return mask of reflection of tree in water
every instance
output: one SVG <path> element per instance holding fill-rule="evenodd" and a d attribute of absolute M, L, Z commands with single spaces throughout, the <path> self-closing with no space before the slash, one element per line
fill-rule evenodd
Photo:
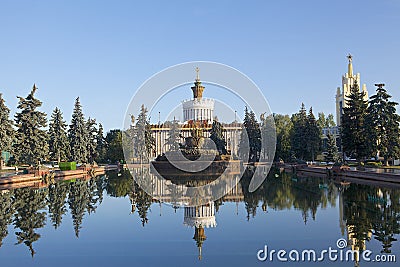
<path fill-rule="evenodd" d="M 28 188 L 23 188 L 21 189 L 16 189 L 14 192 L 14 202 L 16 206 L 16 213 L 14 219 L 14 224 L 15 228 L 19 228 L 21 230 L 16 232 L 17 238 L 17 244 L 23 243 L 28 246 L 32 256 L 33 257 L 35 253 L 32 244 L 40 238 L 40 234 L 36 233 L 35 229 L 41 228 L 45 226 L 46 214 L 44 211 L 40 212 L 40 210 L 44 209 L 46 205 L 46 192 L 32 190 Z"/>
<path fill-rule="evenodd" d="M 105 187 L 107 194 L 113 197 L 124 197 L 128 195 L 131 191 L 132 187 L 132 180 L 133 180 L 129 172 L 130 171 L 124 171 L 120 177 L 117 172 L 111 172 L 106 176 L 108 176 Z"/>
<path fill-rule="evenodd" d="M 54 227 L 56 229 L 61 225 L 63 216 L 66 212 L 67 211 L 66 206 L 66 199 L 68 192 L 68 184 L 64 183 L 57 183 L 49 186 L 48 195 L 48 204 L 49 216 Z"/>
<path fill-rule="evenodd" d="M 83 218 L 88 202 L 86 195 L 87 189 L 87 183 L 83 180 L 77 179 L 76 181 L 70 184 L 68 200 L 69 208 L 71 213 L 76 237 L 79 237 L 79 233 L 80 231 Z"/>
<path fill-rule="evenodd" d="M 0 247 L 2 246 L 2 242 L 4 238 L 8 235 L 8 224 L 10 224 L 12 220 L 12 216 L 14 212 L 14 207 L 12 201 L 12 192 L 7 192 L 5 193 L 0 193 Z"/>
<path fill-rule="evenodd" d="M 289 209 L 293 207 L 301 211 L 302 213 L 303 219 L 306 223 L 310 215 L 315 221 L 315 216 L 319 205 L 325 206 L 328 201 L 330 202 L 336 198 L 337 190 L 333 189 L 334 185 L 329 184 L 327 192 L 322 192 L 320 185 L 321 183 L 325 184 L 327 182 L 323 179 L 315 178 L 295 178 L 290 174 L 283 173 L 279 174 L 272 171 L 269 173 L 267 178 L 259 188 L 254 192 L 250 193 L 248 189 L 253 173 L 250 169 L 247 169 L 244 174 L 240 182 L 244 196 L 244 200 L 247 213 L 247 219 L 249 219 L 256 216 L 256 212 L 260 201 L 263 210 L 266 211 L 270 207 L 275 210 Z"/>

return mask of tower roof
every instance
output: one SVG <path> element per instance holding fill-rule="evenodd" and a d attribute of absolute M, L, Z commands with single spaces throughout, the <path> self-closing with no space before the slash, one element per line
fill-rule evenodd
<path fill-rule="evenodd" d="M 203 92 L 205 87 L 201 85 L 200 77 L 199 76 L 199 72 L 200 70 L 197 66 L 196 69 L 196 78 L 194 84 L 193 88 L 192 86 L 191 88 L 193 92 L 193 98 L 196 99 L 201 99 L 202 97 Z"/>
<path fill-rule="evenodd" d="M 350 54 L 349 53 L 347 57 L 349 61 L 348 66 L 348 76 L 351 77 L 353 76 L 353 72 L 352 59 L 352 55 Z"/>

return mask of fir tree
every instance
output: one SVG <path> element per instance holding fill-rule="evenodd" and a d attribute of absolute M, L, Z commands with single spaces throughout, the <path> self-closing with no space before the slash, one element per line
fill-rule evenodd
<path fill-rule="evenodd" d="M 365 93 L 360 90 L 358 85 L 356 81 L 351 88 L 350 94 L 346 102 L 347 107 L 342 108 L 344 112 L 342 116 L 341 131 L 341 136 L 343 149 L 347 156 L 354 157 L 359 161 L 364 158 L 368 155 L 367 138 L 365 120 L 367 112 L 368 103 L 364 99 Z"/>
<path fill-rule="evenodd" d="M 106 159 L 110 162 L 114 163 L 118 161 L 124 160 L 124 156 L 122 144 L 122 134 L 121 130 L 111 130 L 111 131 L 107 133 L 105 140 L 107 144 L 106 157 Z"/>
<path fill-rule="evenodd" d="M 92 163 L 93 163 L 95 159 L 97 156 L 96 150 L 97 144 L 97 135 L 98 131 L 96 127 L 96 120 L 89 117 L 86 123 L 87 141 L 87 162 Z"/>
<path fill-rule="evenodd" d="M 398 103 L 390 101 L 391 97 L 383 87 L 383 84 L 378 84 L 377 87 L 376 94 L 370 97 L 369 105 L 366 118 L 366 126 L 369 143 L 369 150 L 372 156 L 378 154 L 383 157 L 386 165 L 388 165 L 388 159 L 400 156 L 400 133 L 399 129 L 400 117 L 396 112 L 396 107 Z"/>
<path fill-rule="evenodd" d="M 135 156 L 139 158 L 141 162 L 146 162 L 150 159 L 151 154 L 154 150 L 155 140 L 151 133 L 151 128 L 150 123 L 147 118 L 147 110 L 143 104 L 140 113 L 137 119 L 137 122 L 135 126 L 133 139 Z"/>
<path fill-rule="evenodd" d="M 179 148 L 180 133 L 180 129 L 177 119 L 176 121 L 175 117 L 170 126 L 168 137 L 166 140 L 166 144 L 169 145 L 169 150 L 172 151 L 177 151 Z"/>
<path fill-rule="evenodd" d="M 68 131 L 68 138 L 70 143 L 71 155 L 70 160 L 78 162 L 86 162 L 88 157 L 88 153 L 87 149 L 88 145 L 88 135 L 83 113 L 82 112 L 82 108 L 78 97 L 76 100 L 75 105 L 72 116 L 70 127 Z"/>
<path fill-rule="evenodd" d="M 34 95 L 37 89 L 36 85 L 34 84 L 31 92 L 26 98 L 18 97 L 19 99 L 18 107 L 21 111 L 16 114 L 15 119 L 17 130 L 17 137 L 14 145 L 14 149 L 17 160 L 22 163 L 33 165 L 46 158 L 48 155 L 47 133 L 44 129 L 47 125 L 47 121 L 46 114 L 37 110 L 42 104 L 41 100 L 36 99 Z"/>
<path fill-rule="evenodd" d="M 67 160 L 69 156 L 69 152 L 70 152 L 68 139 L 66 131 L 67 125 L 63 118 L 62 112 L 56 107 L 51 116 L 49 127 L 49 148 L 50 158 L 53 160 L 57 160 L 58 162 Z"/>
<path fill-rule="evenodd" d="M 327 153 L 325 157 L 325 160 L 328 162 L 336 162 L 338 159 L 338 149 L 336 143 L 336 139 L 334 135 L 328 134 L 327 137 Z"/>
<path fill-rule="evenodd" d="M 316 154 L 320 149 L 321 137 L 321 132 L 320 128 L 319 128 L 311 107 L 309 111 L 309 113 L 307 117 L 306 130 L 306 140 L 305 140 L 307 148 L 308 155 L 312 156 L 311 157 L 310 159 L 314 162 Z"/>
<path fill-rule="evenodd" d="M 302 160 L 306 159 L 307 155 L 307 120 L 308 122 L 306 110 L 304 103 L 302 103 L 300 111 L 292 116 L 293 129 L 292 142 L 292 149 L 296 158 L 302 159 Z"/>
<path fill-rule="evenodd" d="M 244 160 L 248 159 L 248 162 L 258 162 L 260 157 L 261 149 L 261 132 L 260 127 L 253 111 L 248 111 L 247 107 L 245 107 L 245 115 L 243 124 L 242 128 L 243 128 L 241 135 L 239 147 L 239 154 Z M 246 150 L 248 150 L 248 155 L 246 154 Z"/>
<path fill-rule="evenodd" d="M 4 160 L 1 155 L 1 152 L 4 151 L 12 152 L 12 144 L 14 136 L 13 121 L 9 119 L 9 115 L 10 111 L 8 107 L 6 105 L 1 93 L 0 94 L 0 170 L 2 170 Z"/>
<path fill-rule="evenodd" d="M 104 136 L 104 131 L 103 127 L 101 123 L 99 123 L 99 125 L 97 135 L 97 141 L 96 148 L 97 160 L 100 162 L 104 162 L 106 151 L 106 142 Z"/>
<path fill-rule="evenodd" d="M 226 145 L 226 141 L 225 141 L 223 133 L 224 131 L 222 124 L 215 120 L 214 119 L 210 133 L 210 139 L 214 142 L 219 153 L 220 154 L 225 155 L 227 154 Z"/>

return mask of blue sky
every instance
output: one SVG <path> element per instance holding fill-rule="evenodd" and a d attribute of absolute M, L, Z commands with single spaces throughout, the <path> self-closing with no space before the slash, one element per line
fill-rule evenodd
<path fill-rule="evenodd" d="M 26 96 L 35 82 L 39 88 L 36 96 L 44 102 L 42 110 L 50 114 L 57 105 L 64 113 L 65 119 L 69 122 L 75 98 L 80 96 L 86 118 L 93 117 L 104 124 L 106 130 L 122 127 L 125 110 L 134 92 L 144 81 L 157 72 L 172 65 L 193 60 L 215 61 L 229 65 L 248 75 L 261 89 L 269 102 L 272 112 L 290 114 L 298 110 L 302 101 L 308 107 L 313 106 L 315 112 L 333 113 L 336 87 L 341 85 L 341 75 L 347 71 L 347 54 L 352 53 L 354 57 L 354 70 L 361 73 L 362 83 L 366 83 L 371 95 L 374 90 L 373 83 L 384 82 L 396 101 L 400 101 L 400 51 L 400 0 L 361 1 L 306 1 L 74 1 L 8 1 L 0 0 L 0 91 L 14 114 L 16 110 L 17 96 Z"/>

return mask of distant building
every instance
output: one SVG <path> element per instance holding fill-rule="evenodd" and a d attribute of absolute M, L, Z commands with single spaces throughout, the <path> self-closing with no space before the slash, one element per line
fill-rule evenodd
<path fill-rule="evenodd" d="M 365 94 L 364 100 L 368 100 L 368 92 L 365 84 L 364 83 L 361 87 L 360 76 L 360 72 L 355 75 L 353 73 L 352 56 L 349 54 L 347 57 L 349 62 L 348 63 L 348 71 L 342 77 L 342 87 L 338 87 L 337 89 L 336 98 L 336 122 L 337 126 L 341 126 L 341 117 L 343 113 L 343 108 L 346 107 L 346 101 L 351 92 L 351 88 L 356 82 L 360 86 L 360 90 L 361 90 L 366 93 Z"/>
<path fill-rule="evenodd" d="M 209 137 L 209 130 L 211 129 L 214 118 L 214 99 L 203 98 L 203 93 L 205 88 L 201 83 L 199 75 L 199 70 L 197 67 L 196 72 L 197 72 L 194 84 L 191 88 L 193 92 L 193 99 L 182 101 L 184 122 L 179 122 L 182 137 L 188 137 L 191 136 L 191 131 L 195 126 L 204 128 L 204 137 Z M 242 124 L 237 122 L 227 123 L 220 122 L 224 128 L 224 137 L 227 144 L 227 150 L 231 152 L 232 155 L 237 155 L 240 136 L 242 128 Z M 155 139 L 155 146 L 154 157 L 163 153 L 169 150 L 169 145 L 165 143 L 168 138 L 170 129 L 170 124 L 167 123 L 163 124 L 151 124 L 152 135 Z M 184 143 L 183 138 L 180 143 Z"/>

